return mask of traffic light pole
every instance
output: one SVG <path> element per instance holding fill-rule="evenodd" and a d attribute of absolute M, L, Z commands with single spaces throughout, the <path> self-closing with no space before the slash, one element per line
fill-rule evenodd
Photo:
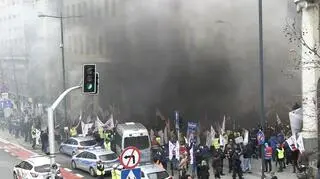
<path fill-rule="evenodd" d="M 53 113 L 56 108 L 59 104 L 65 97 L 68 93 L 74 90 L 79 89 L 82 87 L 80 86 L 74 86 L 64 91 L 47 110 L 48 112 L 48 130 L 49 134 L 48 139 L 49 137 L 49 148 L 50 158 L 51 178 L 54 179 L 56 175 L 56 171 L 54 167 L 53 167 L 55 163 L 55 154 L 54 156 L 55 150 L 54 143 L 55 139 L 54 132 L 54 118 Z"/>

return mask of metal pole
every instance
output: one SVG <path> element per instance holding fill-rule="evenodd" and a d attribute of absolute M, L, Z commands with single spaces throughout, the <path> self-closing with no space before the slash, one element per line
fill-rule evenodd
<path fill-rule="evenodd" d="M 260 74 L 260 105 L 261 109 L 260 119 L 262 131 L 264 132 L 265 119 L 264 108 L 264 76 L 263 49 L 263 28 L 262 9 L 262 0 L 259 0 L 259 6 L 258 4 L 259 12 L 259 56 Z M 261 175 L 261 179 L 265 179 L 264 170 L 265 169 L 263 157 L 264 155 L 264 145 L 261 145 L 261 162 L 262 166 Z"/>
<path fill-rule="evenodd" d="M 74 90 L 81 88 L 81 86 L 74 86 L 76 87 L 72 87 L 64 91 L 55 101 L 47 110 L 48 110 L 48 129 L 49 135 L 48 133 L 49 145 L 50 158 L 51 172 L 51 178 L 54 179 L 56 174 L 56 170 L 52 167 L 55 163 L 55 158 L 54 160 L 55 154 L 54 156 L 55 150 L 54 143 L 55 139 L 54 134 L 54 118 L 53 113 L 56 108 L 59 104 L 65 97 L 68 93 Z"/>
<path fill-rule="evenodd" d="M 62 65 L 63 84 L 63 91 L 66 90 L 66 83 L 65 66 L 65 62 L 64 45 L 64 34 L 63 17 L 63 0 L 61 0 L 60 15 L 60 27 L 61 39 L 61 43 L 60 47 L 61 49 Z M 64 113 L 65 125 L 67 125 L 67 98 L 65 98 L 64 101 Z"/>

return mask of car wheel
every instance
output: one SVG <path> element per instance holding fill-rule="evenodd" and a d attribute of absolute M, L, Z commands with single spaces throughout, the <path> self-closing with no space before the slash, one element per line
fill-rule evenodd
<path fill-rule="evenodd" d="M 13 178 L 15 179 L 19 179 L 18 178 L 15 172 L 13 174 Z"/>
<path fill-rule="evenodd" d="M 91 176 L 95 177 L 96 176 L 95 171 L 92 167 L 90 167 L 89 172 Z"/>

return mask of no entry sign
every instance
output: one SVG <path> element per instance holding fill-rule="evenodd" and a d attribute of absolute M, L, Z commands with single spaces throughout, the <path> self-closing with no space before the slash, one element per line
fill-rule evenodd
<path fill-rule="evenodd" d="M 120 160 L 121 166 L 122 164 L 125 169 L 132 169 L 136 167 L 140 162 L 141 158 L 141 154 L 139 150 L 135 147 L 131 146 L 123 150 L 123 151 L 120 156 Z"/>

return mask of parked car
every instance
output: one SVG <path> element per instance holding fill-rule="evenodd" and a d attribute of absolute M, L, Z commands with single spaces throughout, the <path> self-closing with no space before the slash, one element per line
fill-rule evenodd
<path fill-rule="evenodd" d="M 50 160 L 48 157 L 40 156 L 35 156 L 37 157 L 32 157 L 19 163 L 19 164 L 14 167 L 13 172 L 13 178 L 16 179 L 21 179 L 19 178 L 28 179 L 49 179 L 50 177 Z M 62 178 L 59 167 L 57 165 L 56 174 L 57 174 L 56 178 L 62 179 Z"/>
<path fill-rule="evenodd" d="M 146 165 L 141 165 L 137 166 L 141 169 L 141 178 L 146 179 L 172 179 L 172 178 L 165 169 L 162 168 L 154 164 L 144 164 Z"/>
<path fill-rule="evenodd" d="M 61 144 L 59 149 L 60 153 L 63 153 L 72 156 L 78 153 L 79 151 L 80 150 L 87 149 L 91 147 L 93 147 L 97 145 L 96 140 L 92 137 L 71 137 L 66 141 Z"/>
<path fill-rule="evenodd" d="M 88 149 L 84 150 L 78 154 L 74 155 L 71 160 L 71 167 L 74 169 L 81 169 L 81 170 L 89 172 L 91 176 L 95 176 L 97 168 L 96 167 L 98 161 L 101 160 L 103 163 L 105 168 L 105 172 L 109 172 L 112 170 L 112 166 L 115 164 L 119 164 L 119 159 L 117 155 L 112 150 L 108 151 L 105 149 L 90 148 L 92 149 Z"/>

